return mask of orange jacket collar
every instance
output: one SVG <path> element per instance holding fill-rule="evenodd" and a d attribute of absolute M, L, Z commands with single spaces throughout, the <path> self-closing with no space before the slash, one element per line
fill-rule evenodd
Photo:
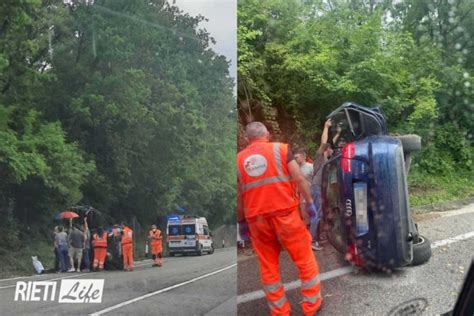
<path fill-rule="evenodd" d="M 265 137 L 258 137 L 260 138 L 256 138 L 250 141 L 250 144 L 252 144 L 256 142 L 270 142 L 270 140 Z"/>

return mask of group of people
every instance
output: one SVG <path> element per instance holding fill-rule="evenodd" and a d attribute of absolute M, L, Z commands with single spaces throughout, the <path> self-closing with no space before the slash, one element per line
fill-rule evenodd
<path fill-rule="evenodd" d="M 322 217 L 321 206 L 321 198 L 322 176 L 323 167 L 328 160 L 333 154 L 334 150 L 328 140 L 329 129 L 332 125 L 332 120 L 327 120 L 324 125 L 319 148 L 317 150 L 313 163 L 308 162 L 306 150 L 302 148 L 297 149 L 294 153 L 294 158 L 306 180 L 310 188 L 310 192 L 314 202 L 317 214 L 317 220 L 309 223 L 309 228 L 312 239 L 312 249 L 318 251 L 323 249 L 318 242 L 325 241 L 324 237 L 320 235 L 321 230 L 317 228 L 321 225 L 319 219 Z M 300 203 L 302 215 L 306 222 L 309 222 L 305 213 L 306 202 L 301 195 Z M 331 143 L 336 144 L 340 140 L 341 128 L 339 124 L 336 128 L 336 132 Z"/>
<path fill-rule="evenodd" d="M 81 262 L 84 261 L 84 270 L 90 270 L 90 242 L 86 242 L 90 240 L 90 232 L 87 225 L 87 220 L 85 219 L 83 224 L 80 226 L 76 224 L 74 225 L 70 225 L 67 229 L 63 226 L 56 226 L 54 229 L 54 251 L 56 260 L 55 263 L 55 269 L 59 272 L 66 272 L 81 271 Z M 74 265 L 77 261 L 77 266 Z"/>
<path fill-rule="evenodd" d="M 56 260 L 55 269 L 58 272 L 82 272 L 94 271 L 103 271 L 107 255 L 108 241 L 109 237 L 120 240 L 120 251 L 123 261 L 123 267 L 124 271 L 133 271 L 134 266 L 133 243 L 133 231 L 124 221 L 119 229 L 119 226 L 113 228 L 110 234 L 105 231 L 103 227 L 99 227 L 91 237 L 87 222 L 87 218 L 84 218 L 84 223 L 81 225 L 71 223 L 69 227 L 57 226 L 54 229 L 54 251 Z M 163 263 L 162 248 L 162 234 L 156 225 L 152 225 L 147 237 L 151 246 L 151 252 L 153 259 L 153 266 L 157 266 L 161 267 Z M 93 261 L 89 260 L 93 254 Z"/>
<path fill-rule="evenodd" d="M 250 122 L 246 127 L 246 137 L 250 144 L 237 155 L 238 194 L 237 217 L 239 225 L 239 234 L 243 240 L 250 238 L 259 262 L 262 284 L 272 315 L 290 315 L 291 309 L 281 280 L 279 268 L 279 254 L 284 247 L 298 268 L 301 281 L 302 308 L 305 315 L 313 315 L 321 308 L 322 300 L 318 265 L 312 249 L 321 250 L 318 241 L 318 225 L 321 214 L 321 201 L 322 167 L 332 153 L 332 149 L 328 144 L 328 133 L 332 123 L 329 119 L 325 124 L 317 154 L 313 165 L 306 162 L 306 153 L 303 149 L 292 153 L 287 144 L 270 142 L 270 134 L 262 122 Z M 336 142 L 342 130 L 338 127 L 332 143 Z"/>

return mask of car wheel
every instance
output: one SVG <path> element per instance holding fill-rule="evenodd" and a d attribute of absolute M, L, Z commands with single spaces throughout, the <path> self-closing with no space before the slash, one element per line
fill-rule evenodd
<path fill-rule="evenodd" d="M 430 259 L 432 253 L 431 250 L 431 243 L 426 237 L 419 235 L 418 238 L 418 243 L 413 244 L 413 259 L 411 265 L 413 266 L 420 265 L 426 262 Z"/>
<path fill-rule="evenodd" d="M 401 141 L 403 148 L 404 153 L 410 152 L 417 151 L 421 150 L 422 147 L 421 142 L 421 137 L 417 135 L 412 134 L 410 135 L 405 135 L 397 136 L 397 138 Z"/>

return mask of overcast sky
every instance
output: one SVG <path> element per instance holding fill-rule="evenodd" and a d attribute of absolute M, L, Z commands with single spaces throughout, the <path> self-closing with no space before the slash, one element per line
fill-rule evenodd
<path fill-rule="evenodd" d="M 207 22 L 201 22 L 200 27 L 205 28 L 216 41 L 216 44 L 211 46 L 216 52 L 227 57 L 227 59 L 231 61 L 230 74 L 233 78 L 236 78 L 237 44 L 236 32 L 237 28 L 237 0 L 176 0 L 176 5 L 182 10 L 193 16 L 202 15 L 210 20 Z"/>

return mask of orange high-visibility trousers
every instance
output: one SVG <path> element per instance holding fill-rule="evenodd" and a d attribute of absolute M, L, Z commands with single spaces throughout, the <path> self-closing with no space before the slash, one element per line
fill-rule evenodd
<path fill-rule="evenodd" d="M 97 269 L 98 267 L 101 271 L 104 267 L 105 258 L 107 253 L 107 248 L 94 248 L 94 254 L 93 269 Z"/>
<path fill-rule="evenodd" d="M 305 315 L 314 315 L 320 308 L 322 301 L 320 289 L 319 272 L 319 268 L 311 248 L 311 236 L 304 224 L 297 209 L 286 214 L 282 215 L 264 217 L 262 216 L 253 221 L 248 222 L 252 244 L 254 249 L 257 254 L 260 268 L 261 280 L 272 315 L 290 315 L 290 305 L 286 298 L 283 286 L 281 282 L 279 267 L 279 257 L 282 246 L 286 249 L 299 271 L 299 275 L 302 284 L 301 289 L 301 293 L 303 297 L 302 308 Z"/>
<path fill-rule="evenodd" d="M 158 253 L 153 255 L 154 263 L 159 266 L 161 267 L 163 265 L 162 252 L 160 252 Z"/>
<path fill-rule="evenodd" d="M 133 253 L 133 247 L 132 243 L 127 243 L 129 244 L 123 244 L 122 247 L 122 253 L 123 257 L 124 269 L 133 269 L 134 264 Z"/>
<path fill-rule="evenodd" d="M 151 253 L 153 257 L 155 264 L 162 266 L 162 247 L 161 240 L 158 244 L 158 242 L 152 242 L 151 245 Z"/>

